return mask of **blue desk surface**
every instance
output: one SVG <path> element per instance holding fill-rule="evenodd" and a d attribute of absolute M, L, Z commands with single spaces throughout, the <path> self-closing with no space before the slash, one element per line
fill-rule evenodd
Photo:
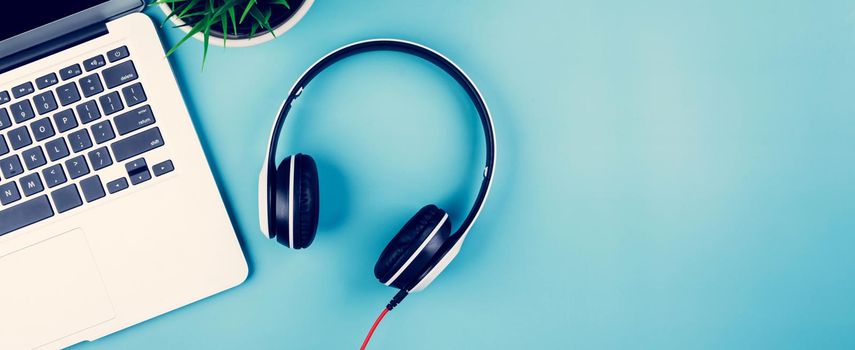
<path fill-rule="evenodd" d="M 481 86 L 495 114 L 500 144 L 496 186 L 487 208 L 455 264 L 426 292 L 411 297 L 384 321 L 371 345 L 375 349 L 623 348 L 855 347 L 855 214 L 855 3 L 848 1 L 655 1 L 640 2 L 584 1 L 503 1 L 459 2 L 409 1 L 318 1 L 296 29 L 271 43 L 247 49 L 212 49 L 205 70 L 201 71 L 201 43 L 191 40 L 171 60 L 243 242 L 252 273 L 244 285 L 80 348 L 97 349 L 206 348 L 355 349 L 378 312 L 395 292 L 375 282 L 371 271 L 378 253 L 405 220 L 422 205 L 435 201 L 459 220 L 472 198 L 482 160 L 478 123 L 463 93 L 428 64 L 390 52 L 350 59 L 325 74 L 306 91 L 286 132 L 285 149 L 314 155 L 320 167 L 323 211 L 319 236 L 309 251 L 294 252 L 263 238 L 257 229 L 256 180 L 273 114 L 295 78 L 320 55 L 350 41 L 374 37 L 396 37 L 424 42 L 457 60 Z M 166 28 L 164 40 L 170 45 L 180 38 L 179 30 Z"/>

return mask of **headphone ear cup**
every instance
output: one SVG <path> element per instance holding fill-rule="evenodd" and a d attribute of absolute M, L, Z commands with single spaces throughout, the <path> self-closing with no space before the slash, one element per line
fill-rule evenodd
<path fill-rule="evenodd" d="M 430 263 L 448 238 L 451 230 L 451 224 L 447 213 L 434 205 L 427 205 L 418 211 L 401 229 L 383 250 L 375 266 L 374 272 L 377 279 L 382 283 L 401 289 L 410 290 L 424 274 Z"/>
<path fill-rule="evenodd" d="M 276 176 L 275 221 L 275 235 L 278 242 L 295 249 L 301 249 L 309 247 L 315 238 L 318 225 L 319 213 L 319 183 L 316 163 L 309 155 L 297 154 L 283 160 L 277 168 Z"/>

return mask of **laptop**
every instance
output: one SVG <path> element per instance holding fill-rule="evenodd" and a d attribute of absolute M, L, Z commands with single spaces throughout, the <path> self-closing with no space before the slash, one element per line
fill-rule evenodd
<path fill-rule="evenodd" d="M 91 341 L 243 283 L 248 274 L 247 264 L 151 18 L 139 13 L 144 7 L 143 0 L 77 0 L 73 1 L 16 1 L 13 10 L 3 9 L 0 24 L 0 349 L 54 349 Z"/>

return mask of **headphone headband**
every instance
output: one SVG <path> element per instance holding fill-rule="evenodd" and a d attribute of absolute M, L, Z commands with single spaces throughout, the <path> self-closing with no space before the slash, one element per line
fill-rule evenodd
<path fill-rule="evenodd" d="M 486 164 L 484 170 L 482 183 L 474 204 L 461 226 L 451 238 L 452 243 L 445 249 L 457 251 L 482 210 L 492 184 L 496 152 L 496 143 L 493 122 L 489 109 L 482 95 L 475 84 L 459 66 L 435 50 L 419 44 L 407 41 L 394 39 L 371 39 L 350 44 L 333 51 L 321 58 L 306 70 L 295 83 L 284 101 L 274 122 L 267 148 L 267 156 L 262 167 L 259 184 L 259 194 L 260 204 L 269 208 L 273 195 L 269 182 L 276 168 L 275 157 L 278 141 L 286 118 L 295 99 L 300 96 L 304 89 L 317 75 L 330 66 L 344 59 L 361 53 L 377 51 L 395 51 L 419 57 L 439 67 L 456 80 L 465 90 L 476 107 L 484 130 L 486 145 Z M 266 228 L 262 223 L 262 231 L 273 232 L 272 224 L 268 222 Z M 264 217 L 263 211 L 259 214 Z M 269 220 L 263 219 L 263 223 Z"/>

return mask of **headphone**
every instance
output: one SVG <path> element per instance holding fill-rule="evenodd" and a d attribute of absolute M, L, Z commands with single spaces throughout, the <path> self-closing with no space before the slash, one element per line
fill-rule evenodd
<path fill-rule="evenodd" d="M 310 246 L 317 232 L 319 215 L 319 178 L 316 164 L 312 157 L 300 153 L 287 157 L 277 165 L 274 158 L 284 123 L 293 103 L 302 93 L 307 84 L 320 73 L 332 65 L 344 59 L 361 53 L 379 51 L 393 51 L 419 57 L 439 67 L 452 77 L 464 88 L 478 112 L 486 140 L 486 162 L 481 185 L 474 204 L 458 230 L 451 235 L 451 223 L 448 213 L 432 204 L 422 207 L 398 232 L 382 252 L 374 268 L 375 277 L 383 284 L 400 289 L 399 295 L 423 290 L 439 275 L 458 254 L 463 242 L 483 208 L 492 184 L 496 152 L 496 143 L 492 117 L 482 95 L 474 83 L 461 68 L 437 51 L 416 43 L 394 39 L 374 39 L 349 44 L 331 52 L 320 59 L 307 69 L 294 84 L 279 110 L 273 125 L 267 148 L 267 155 L 262 166 L 259 178 L 259 213 L 261 230 L 268 239 L 275 238 L 280 243 L 294 249 L 302 249 Z"/>

